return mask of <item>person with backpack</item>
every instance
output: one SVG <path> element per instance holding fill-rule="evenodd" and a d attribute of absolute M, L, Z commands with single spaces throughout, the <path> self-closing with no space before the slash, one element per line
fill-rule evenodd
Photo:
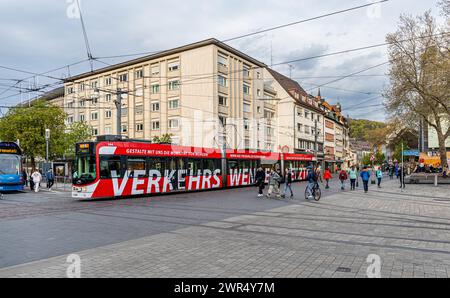
<path fill-rule="evenodd" d="M 263 168 L 261 167 L 257 170 L 255 178 L 256 182 L 256 186 L 258 187 L 258 197 L 260 198 L 264 196 L 263 193 L 264 187 L 265 189 L 265 184 L 266 174 Z"/>
<path fill-rule="evenodd" d="M 326 186 L 325 188 L 327 189 L 331 188 L 329 186 L 329 182 L 332 178 L 332 176 L 330 170 L 327 168 L 326 167 L 323 178 L 326 182 Z"/>
<path fill-rule="evenodd" d="M 276 193 L 277 198 L 281 198 L 280 192 L 279 189 L 279 185 L 281 178 L 279 174 L 274 170 L 276 169 L 272 169 L 269 178 L 269 189 L 267 194 L 267 198 L 271 198 L 272 194 Z"/>
<path fill-rule="evenodd" d="M 369 187 L 369 181 L 371 176 L 370 172 L 367 167 L 368 166 L 364 166 L 363 170 L 360 174 L 360 178 L 361 177 L 363 182 L 364 188 L 365 193 L 368 193 Z"/>
<path fill-rule="evenodd" d="M 351 189 L 353 192 L 356 188 L 356 182 L 358 178 L 358 172 L 355 165 L 353 165 L 349 172 L 349 176 L 351 184 Z"/>
<path fill-rule="evenodd" d="M 339 179 L 341 182 L 341 190 L 345 190 L 345 181 L 349 180 L 348 179 L 348 175 L 346 171 L 345 170 L 341 170 L 340 174 L 339 175 Z"/>
<path fill-rule="evenodd" d="M 376 172 L 376 176 L 378 181 L 378 188 L 381 188 L 381 182 L 383 177 L 383 173 L 381 168 L 380 166 Z"/>

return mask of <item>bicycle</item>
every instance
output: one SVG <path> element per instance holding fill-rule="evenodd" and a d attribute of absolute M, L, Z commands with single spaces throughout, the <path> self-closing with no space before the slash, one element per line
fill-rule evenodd
<path fill-rule="evenodd" d="M 312 197 L 313 197 L 315 201 L 320 201 L 321 197 L 321 190 L 319 184 L 316 182 L 312 190 Z M 309 195 L 308 186 L 305 191 L 305 199 L 307 200 L 309 199 Z"/>

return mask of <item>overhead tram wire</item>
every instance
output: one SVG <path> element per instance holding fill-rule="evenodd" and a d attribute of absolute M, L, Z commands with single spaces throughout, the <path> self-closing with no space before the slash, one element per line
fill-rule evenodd
<path fill-rule="evenodd" d="M 333 12 L 306 19 L 301 20 L 273 27 L 258 31 L 249 33 L 226 39 L 219 41 L 224 43 L 256 35 L 292 26 L 307 22 L 324 18 L 343 13 L 361 9 L 386 2 L 390 0 L 380 0 L 382 1 L 373 2 L 363 5 L 353 7 L 346 9 Z M 95 57 L 101 59 L 106 59 L 123 58 L 135 56 L 149 55 L 163 52 L 165 51 L 152 51 L 150 52 L 128 54 L 112 56 Z"/>
<path fill-rule="evenodd" d="M 61 79 L 49 76 L 45 76 L 45 74 L 50 72 L 48 72 L 40 74 L 27 71 L 21 70 L 14 68 L 3 66 L 0 65 L 0 68 L 5 68 L 3 69 L 11 70 L 24 73 L 31 74 L 35 76 L 42 76 L 50 78 L 56 80 L 58 80 L 65 81 Z M 311 57 L 307 57 L 299 59 L 297 59 L 294 61 L 307 61 L 305 60 L 320 58 L 319 56 L 313 56 Z M 400 42 L 404 42 L 412 40 L 416 40 L 431 37 L 429 36 L 424 36 L 420 37 L 417 37 L 417 38 L 400 41 Z M 276 64 L 279 65 L 288 64 L 293 62 L 294 60 L 290 60 L 292 61 L 281 62 Z M 102 58 L 92 58 L 96 61 L 98 61 L 102 63 L 110 65 L 110 64 L 100 60 Z M 73 64 L 78 64 L 89 60 L 83 60 L 81 61 Z M 450 32 L 444 32 L 440 34 L 450 34 Z M 207 73 L 212 75 L 216 75 L 219 73 Z M 325 55 L 330 56 L 334 54 L 335 53 L 331 53 Z M 244 69 L 240 70 L 235 71 L 237 72 L 244 71 L 242 70 Z M 61 69 L 67 67 L 65 66 L 60 68 L 58 69 Z M 203 75 L 201 74 L 196 74 L 199 75 Z M 164 78 L 162 77 L 160 76 L 160 78 Z M 207 75 L 206 72 L 205 75 Z"/>

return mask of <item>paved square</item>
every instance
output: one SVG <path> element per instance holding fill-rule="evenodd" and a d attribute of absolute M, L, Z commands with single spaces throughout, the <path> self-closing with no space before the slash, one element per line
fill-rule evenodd
<path fill-rule="evenodd" d="M 81 256 L 81 277 L 197 277 L 202 278 L 219 277 L 234 278 L 289 277 L 367 277 L 368 255 L 375 254 L 381 257 L 381 277 L 429 277 L 448 278 L 450 273 L 450 186 L 408 185 L 405 191 L 398 189 L 397 181 L 385 181 L 382 190 L 372 186 L 368 195 L 359 190 L 355 192 L 333 190 L 326 193 L 321 202 L 308 202 L 303 199 L 304 183 L 296 184 L 295 191 L 297 195 L 294 201 L 258 200 L 255 195 L 255 189 L 251 188 L 109 202 L 76 202 L 62 198 L 65 194 L 45 194 L 37 202 L 29 198 L 17 200 L 9 197 L 0 206 L 2 242 L 0 246 L 0 277 L 65 277 L 69 264 L 65 261 L 70 252 Z"/>

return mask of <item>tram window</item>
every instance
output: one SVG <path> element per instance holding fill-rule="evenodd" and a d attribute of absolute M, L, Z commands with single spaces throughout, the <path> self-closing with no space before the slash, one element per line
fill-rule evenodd
<path fill-rule="evenodd" d="M 145 171 L 145 158 L 128 158 L 127 163 L 127 170 L 129 174 L 129 177 L 133 177 L 135 176 L 134 173 L 136 171 Z M 135 178 L 141 178 L 147 176 L 145 175 L 138 175 L 140 176 Z"/>
<path fill-rule="evenodd" d="M 121 178 L 123 177 L 121 169 L 121 162 L 120 157 L 113 157 L 101 156 L 100 159 L 100 173 L 101 179 Z"/>
<path fill-rule="evenodd" d="M 235 160 L 229 160 L 228 163 L 228 171 L 233 170 L 239 169 L 239 161 Z"/>
<path fill-rule="evenodd" d="M 248 160 L 241 160 L 239 163 L 239 169 L 250 169 L 251 167 L 251 162 Z"/>
<path fill-rule="evenodd" d="M 215 159 L 205 159 L 204 162 L 204 169 L 208 169 L 212 171 L 213 172 L 218 169 L 221 169 L 221 160 Z"/>
<path fill-rule="evenodd" d="M 197 176 L 199 170 L 203 170 L 202 159 L 188 159 L 187 162 L 187 166 L 188 174 L 190 175 Z"/>
<path fill-rule="evenodd" d="M 170 171 L 177 170 L 177 159 L 171 158 L 173 159 L 169 159 L 168 162 L 168 170 Z"/>
<path fill-rule="evenodd" d="M 166 169 L 166 160 L 164 159 L 152 159 L 154 158 L 150 159 L 149 168 L 149 170 L 155 170 L 160 172 L 163 176 Z"/>

